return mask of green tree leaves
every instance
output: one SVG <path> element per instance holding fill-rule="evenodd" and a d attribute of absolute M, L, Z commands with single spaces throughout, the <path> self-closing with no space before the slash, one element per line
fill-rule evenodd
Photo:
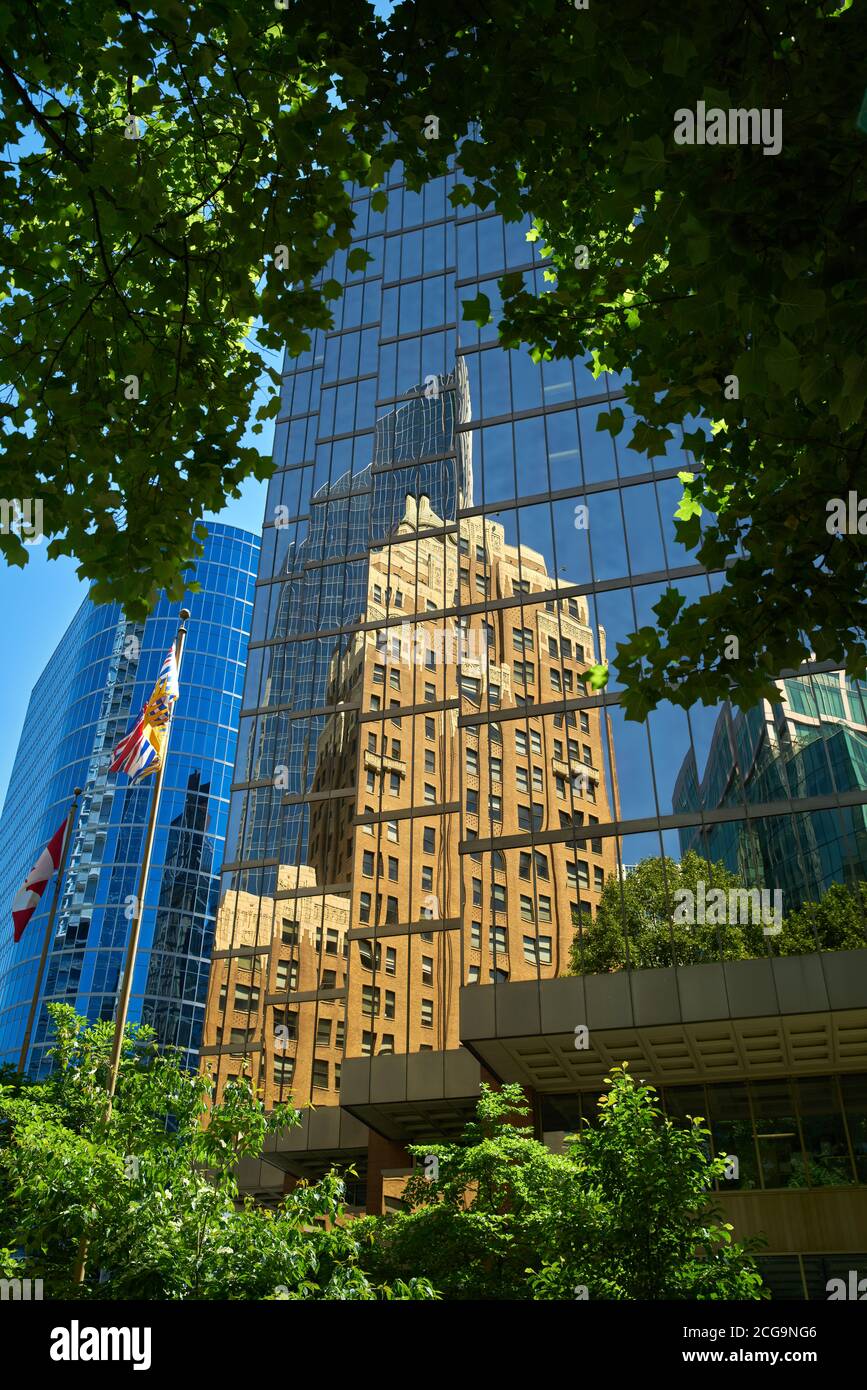
<path fill-rule="evenodd" d="M 383 211 L 383 173 L 399 157 L 412 189 L 455 162 L 452 205 L 494 208 L 509 220 L 530 214 L 556 288 L 537 295 L 515 271 L 501 278 L 500 342 L 540 359 L 577 354 L 624 376 L 627 403 L 602 418 L 616 437 L 630 415 L 632 450 L 653 461 L 684 432 L 696 457 L 679 533 L 699 563 L 725 571 L 720 593 L 662 621 L 650 644 L 622 643 L 616 664 L 630 716 L 641 718 L 676 686 L 681 703 L 730 696 L 745 705 L 770 694 L 777 671 L 816 654 L 864 675 L 865 546 L 857 536 L 829 547 L 825 503 L 863 481 L 867 390 L 867 290 L 863 254 L 867 186 L 860 119 L 867 34 L 856 6 L 703 10 L 685 26 L 678 10 L 592 6 L 586 12 L 540 0 L 500 4 L 471 18 L 460 0 L 404 1 L 383 21 L 369 2 L 331 5 L 326 27 L 315 0 L 295 0 L 285 12 L 259 0 L 244 8 L 169 0 L 146 12 L 104 12 L 97 0 L 78 0 L 61 25 L 14 0 L 0 16 L 0 132 L 13 153 L 0 167 L 0 197 L 11 210 L 0 278 L 0 358 L 8 408 L 2 418 L 5 495 L 42 498 L 51 554 L 75 554 L 98 599 L 118 598 L 136 618 L 198 551 L 192 525 L 263 468 L 244 431 L 271 418 L 271 402 L 248 421 L 258 382 L 277 382 L 269 351 L 303 351 L 310 329 L 331 325 L 335 286 L 319 283 L 333 252 L 349 246 L 353 227 L 346 180 L 374 189 L 372 208 Z M 756 145 L 675 145 L 674 112 L 707 105 L 783 112 L 783 148 L 770 159 Z M 463 302 L 464 322 L 489 323 L 491 301 L 483 293 Z M 743 660 L 721 661 L 718 634 L 738 634 Z M 0 550 L 18 564 L 28 553 L 15 535 L 0 535 Z M 426 113 L 437 113 L 439 137 L 425 140 Z M 127 139 L 127 114 L 137 114 L 140 139 Z M 576 245 L 589 248 L 588 266 L 575 269 Z M 136 401 L 123 394 L 130 375 L 140 382 Z M 286 268 L 275 269 L 275 247 L 287 248 Z"/>
<path fill-rule="evenodd" d="M 579 1286 L 590 1300 L 730 1298 L 759 1299 L 766 1296 L 748 1247 L 734 1243 L 708 1195 L 714 1179 L 723 1176 L 725 1160 L 707 1158 L 708 1132 L 698 1118 L 683 1129 L 664 1119 L 654 1090 L 615 1067 L 600 1106 L 599 1124 L 569 1138 L 565 1154 L 553 1154 L 525 1128 L 529 1108 L 519 1085 L 506 1085 L 496 1092 L 483 1084 L 475 1117 L 457 1143 L 410 1147 L 418 1165 L 403 1194 L 409 1212 L 370 1223 L 368 1264 L 377 1277 L 391 1281 L 405 1278 L 410 1270 L 425 1274 L 447 1299 L 574 1300 Z M 439 1175 L 425 1178 L 424 1161 L 435 1157 Z"/>
<path fill-rule="evenodd" d="M 862 251 L 867 193 L 862 134 L 857 127 L 867 55 L 867 32 L 853 6 L 793 11 L 771 4 L 760 13 L 706 8 L 685 26 L 679 11 L 593 7 L 579 16 L 540 0 L 519 7 L 502 4 L 467 28 L 462 6 L 446 1 L 423 15 L 410 2 L 397 7 L 391 21 L 395 52 L 391 67 L 418 101 L 435 100 L 454 130 L 473 122 L 472 172 L 495 190 L 498 210 L 521 209 L 534 217 L 534 236 L 549 249 L 559 289 L 555 295 L 504 286 L 500 339 L 508 347 L 528 343 L 536 358 L 586 354 L 627 379 L 624 389 L 634 422 L 630 448 L 649 459 L 663 457 L 665 440 L 687 434 L 702 486 L 688 485 L 679 534 L 699 562 L 725 571 L 720 594 L 663 618 L 647 641 L 625 640 L 615 662 L 630 717 L 641 718 L 676 689 L 679 704 L 730 696 L 743 706 L 773 695 L 773 675 L 818 653 L 864 674 L 865 545 L 855 536 L 829 549 L 825 503 L 863 481 L 867 390 L 867 282 Z M 756 144 L 677 145 L 673 113 L 702 99 L 711 107 L 783 111 L 781 151 L 768 158 Z M 515 91 L 533 91 L 532 122 L 514 120 Z M 719 634 L 738 634 L 742 660 L 721 660 Z M 407 144 L 400 153 L 416 177 L 424 178 L 426 155 Z M 577 243 L 591 247 L 590 267 L 576 275 L 572 268 Z M 619 436 L 612 412 L 599 425 Z"/>
<path fill-rule="evenodd" d="M 333 322 L 328 304 L 342 289 L 315 283 L 334 251 L 349 244 L 353 222 L 345 180 L 375 184 L 385 163 L 373 164 L 384 130 L 369 114 L 369 89 L 378 82 L 378 24 L 369 5 L 332 9 L 326 33 L 314 3 L 294 4 L 283 13 L 258 0 L 241 15 L 236 8 L 174 0 L 142 12 L 106 15 L 97 0 L 78 0 L 61 24 L 14 2 L 3 15 L 2 138 L 18 155 L 0 171 L 0 191 L 10 224 L 0 274 L 0 371 L 10 407 L 4 418 L 4 496 L 41 497 L 50 555 L 74 554 L 98 601 L 119 599 L 130 617 L 142 617 L 160 588 L 173 588 L 184 564 L 202 552 L 192 530 L 204 511 L 219 510 L 247 476 L 263 473 L 262 457 L 244 438 L 258 384 L 270 380 L 272 395 L 254 414 L 254 426 L 274 416 L 278 378 L 267 353 L 304 345 L 307 330 Z M 26 554 L 15 535 L 1 535 L 0 550 L 20 562 Z M 276 245 L 288 247 L 288 265 L 280 272 L 272 265 Z M 351 268 L 360 268 L 366 253 L 354 250 Z M 136 377 L 136 397 L 126 395 L 128 378 Z"/>
<path fill-rule="evenodd" d="M 105 1123 L 105 1080 L 114 1026 L 106 1022 L 90 1026 L 67 1006 L 49 1006 L 56 1032 L 55 1069 L 46 1081 L 34 1086 L 0 1077 L 0 1262 L 13 1274 L 44 1279 L 47 1297 L 119 1299 L 430 1299 L 430 1285 L 412 1276 L 395 1286 L 382 1286 L 369 1278 L 358 1261 L 362 1246 L 350 1226 L 332 1225 L 342 1217 L 343 1181 L 333 1172 L 316 1184 L 299 1184 L 273 1212 L 239 1197 L 235 1171 L 240 1158 L 261 1156 L 267 1135 L 299 1122 L 299 1113 L 283 1105 L 267 1114 L 246 1079 L 227 1083 L 219 1104 L 212 1104 L 210 1077 L 182 1071 L 174 1054 L 158 1052 L 149 1029 L 136 1026 L 127 1030 L 116 1097 L 110 1121 Z M 83 1286 L 71 1282 L 73 1263 L 81 1235 L 89 1239 L 88 1280 Z"/>

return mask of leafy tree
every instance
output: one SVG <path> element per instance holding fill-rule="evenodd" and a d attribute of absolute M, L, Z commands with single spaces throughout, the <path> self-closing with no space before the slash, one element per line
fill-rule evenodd
<path fill-rule="evenodd" d="M 587 1126 L 568 1148 L 582 1184 L 602 1194 L 605 1219 L 589 1282 L 585 1280 L 590 1297 L 637 1299 L 759 1299 L 768 1296 L 752 1258 L 761 1241 L 733 1242 L 732 1229 L 708 1195 L 712 1182 L 725 1177 L 726 1155 L 708 1158 L 710 1132 L 699 1117 L 690 1117 L 688 1126 L 677 1125 L 663 1116 L 654 1088 L 629 1077 L 626 1063 L 605 1080 L 611 1088 L 600 1099 L 599 1126 Z M 536 1297 L 571 1297 L 579 1272 L 563 1257 L 542 1267 L 532 1281 Z"/>
<path fill-rule="evenodd" d="M 706 895 L 713 889 L 743 889 L 743 882 L 720 862 L 713 865 L 691 850 L 680 861 L 652 856 L 640 862 L 628 875 L 609 878 L 603 888 L 596 917 L 591 923 L 575 918 L 576 929 L 570 952 L 570 972 L 574 974 L 600 973 L 622 968 L 645 969 L 705 961 L 752 958 L 767 954 L 790 956 L 825 950 L 862 949 L 867 941 L 867 884 L 862 882 L 856 888 L 834 883 L 818 901 L 806 902 L 782 919 L 780 934 L 766 938 L 761 923 L 738 921 L 744 914 L 740 905 L 723 924 L 677 921 L 678 890 L 689 889 L 696 897 L 703 881 Z"/>
<path fill-rule="evenodd" d="M 128 1028 L 112 1115 L 105 1124 L 105 1080 L 113 1028 L 108 1022 L 90 1026 L 67 1005 L 50 1007 L 56 1031 L 55 1069 L 43 1083 L 0 1085 L 0 1255 L 5 1273 L 43 1279 L 46 1296 L 121 1299 L 420 1299 L 434 1296 L 428 1285 L 414 1277 L 387 1287 L 373 1283 L 358 1264 L 358 1243 L 351 1224 L 341 1222 L 342 1181 L 333 1172 L 317 1184 L 298 1186 L 273 1212 L 240 1198 L 233 1170 L 242 1156 L 260 1156 L 266 1134 L 298 1122 L 298 1113 L 282 1105 L 267 1115 L 245 1079 L 227 1086 L 219 1103 L 209 1106 L 210 1078 L 182 1071 L 174 1054 L 158 1052 L 150 1029 L 135 1025 Z M 71 1282 L 80 1237 L 90 1242 L 85 1285 Z"/>
<path fill-rule="evenodd" d="M 0 271 L 0 381 L 5 387 L 4 496 L 42 500 L 49 555 L 74 554 L 97 602 L 119 599 L 131 618 L 142 618 L 160 588 L 180 598 L 184 563 L 202 553 L 200 519 L 205 510 L 219 510 L 248 475 L 267 476 L 271 465 L 243 438 L 258 380 L 280 382 L 266 351 L 309 348 L 308 329 L 332 325 L 329 303 L 342 292 L 338 282 L 313 283 L 334 252 L 350 243 L 353 222 L 346 180 L 377 184 L 382 127 L 370 117 L 367 83 L 379 70 L 378 24 L 369 3 L 341 0 L 327 5 L 300 0 L 278 10 L 272 0 L 249 0 L 241 7 L 216 0 L 156 0 L 144 7 L 73 0 L 62 15 L 13 0 L 0 11 L 0 142 L 8 148 L 0 179 L 6 233 Z M 11 563 L 24 564 L 28 551 L 12 530 L 0 536 L 0 548 Z M 279 397 L 274 389 L 255 414 L 254 434 L 277 412 Z M 349 270 L 362 269 L 369 256 L 358 247 L 349 254 Z"/>
<path fill-rule="evenodd" d="M 693 851 L 688 851 L 680 861 L 656 856 L 646 858 L 624 877 L 610 876 L 603 887 L 595 920 L 585 925 L 578 922 L 571 950 L 571 969 L 574 974 L 599 973 L 627 966 L 636 969 L 692 964 L 707 960 L 730 960 L 764 953 L 761 924 L 728 922 L 722 924 L 678 922 L 674 921 L 678 890 L 688 889 L 697 896 L 701 882 L 707 891 L 742 887 L 741 881 L 721 863 L 712 864 Z"/>
<path fill-rule="evenodd" d="M 627 401 L 598 422 L 641 456 L 662 461 L 682 429 L 697 466 L 686 474 L 676 531 L 708 569 L 725 570 L 722 584 L 690 604 L 673 586 L 655 608 L 659 624 L 641 628 L 618 647 L 615 660 L 629 716 L 639 718 L 665 698 L 683 706 L 731 695 L 743 706 L 779 696 L 773 677 L 812 655 L 864 674 L 865 514 L 852 535 L 830 535 L 829 499 L 846 499 L 864 477 L 867 384 L 867 280 L 861 247 L 867 222 L 867 169 L 862 108 L 867 29 L 853 0 L 778 0 L 692 7 L 561 3 L 543 0 L 469 7 L 461 0 L 424 7 L 406 0 L 390 19 L 388 73 L 406 95 L 399 146 L 412 176 L 420 181 L 457 149 L 459 181 L 452 200 L 500 211 L 509 220 L 533 213 L 533 238 L 550 264 L 535 285 L 516 269 L 464 306 L 465 316 L 483 323 L 494 312 L 504 345 L 530 344 L 536 357 L 582 356 L 625 376 Z M 780 113 L 781 144 L 753 129 L 749 143 L 729 128 L 721 142 L 678 143 L 685 116 L 701 102 L 711 111 Z M 439 115 L 438 140 L 419 139 L 426 111 Z"/>
<path fill-rule="evenodd" d="M 442 170 L 457 150 L 454 201 L 536 219 L 532 235 L 548 260 L 540 292 L 516 270 L 464 305 L 465 317 L 484 321 L 501 298 L 500 342 L 543 357 L 590 354 L 595 365 L 624 374 L 628 399 L 599 422 L 646 459 L 662 458 L 682 427 L 695 459 L 678 512 L 680 537 L 723 581 L 693 603 L 671 587 L 655 609 L 659 622 L 627 637 L 615 654 L 628 714 L 638 718 L 664 698 L 684 705 L 730 695 L 743 705 L 779 695 L 772 678 L 810 653 L 864 674 L 864 546 L 859 535 L 831 536 L 826 503 L 855 489 L 863 471 L 865 436 L 865 131 L 859 125 L 867 31 L 852 0 L 781 0 L 649 10 L 640 0 L 582 8 L 562 0 L 492 0 L 482 8 L 457 0 L 405 0 L 383 21 L 368 3 L 250 0 L 241 11 L 218 0 L 158 0 L 145 11 L 75 0 L 59 23 L 14 0 L 0 15 L 0 132 L 13 153 L 0 171 L 8 219 L 0 313 L 2 377 L 8 388 L 5 491 L 44 499 L 51 554 L 75 553 L 99 600 L 117 597 L 138 618 L 161 586 L 176 595 L 203 509 L 217 509 L 247 475 L 270 468 L 241 438 L 267 348 L 304 349 L 308 328 L 329 325 L 338 281 L 316 282 L 333 251 L 348 246 L 353 224 L 344 180 L 376 188 L 394 157 L 403 157 L 413 187 Z M 677 144 L 675 116 L 702 101 L 710 108 L 782 112 L 782 147 L 768 156 L 760 143 Z M 27 554 L 14 534 L 0 537 L 7 558 L 21 564 Z M 347 264 L 360 271 L 367 255 L 358 247 Z M 253 428 L 277 408 L 272 396 Z"/>
<path fill-rule="evenodd" d="M 483 1085 L 474 1120 L 468 1124 L 460 1142 L 409 1148 L 422 1165 L 408 1181 L 403 1198 L 412 1211 L 389 1218 L 362 1220 L 370 1243 L 361 1260 L 377 1279 L 403 1279 L 415 1267 L 448 1299 L 525 1299 L 531 1297 L 527 1267 L 554 1258 L 564 1247 L 578 1252 L 594 1247 L 593 1229 L 599 1220 L 597 1195 L 578 1186 L 573 1165 L 533 1139 L 526 1129 L 529 1108 L 519 1086 L 505 1086 L 501 1093 Z M 428 1179 L 424 1173 L 433 1160 L 435 1177 Z"/>
<path fill-rule="evenodd" d="M 863 880 L 855 887 L 833 884 L 818 901 L 805 902 L 785 918 L 779 944 L 780 954 L 797 955 L 820 950 L 826 951 L 863 949 L 867 940 L 867 885 Z"/>
<path fill-rule="evenodd" d="M 714 1178 L 723 1175 L 725 1160 L 707 1158 L 707 1132 L 696 1119 L 684 1130 L 663 1119 L 652 1088 L 636 1083 L 624 1068 L 615 1068 L 600 1107 L 599 1124 L 574 1137 L 565 1154 L 554 1155 L 521 1127 L 528 1110 L 520 1087 L 507 1085 L 499 1093 L 483 1085 L 476 1116 L 458 1143 L 409 1149 L 435 1175 L 427 1179 L 421 1166 L 406 1185 L 405 1201 L 412 1210 L 365 1223 L 369 1245 L 362 1260 L 378 1279 L 405 1278 L 410 1268 L 422 1272 L 447 1299 L 509 1299 L 758 1298 L 764 1295 L 749 1247 L 731 1242 L 731 1227 L 721 1223 L 708 1193 Z"/>

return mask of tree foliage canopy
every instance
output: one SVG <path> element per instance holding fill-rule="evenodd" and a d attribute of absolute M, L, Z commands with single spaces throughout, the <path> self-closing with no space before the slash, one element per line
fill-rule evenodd
<path fill-rule="evenodd" d="M 210 1077 L 181 1070 L 175 1053 L 159 1053 L 150 1030 L 135 1024 L 126 1031 L 114 1107 L 106 1122 L 104 1085 L 113 1031 L 111 1023 L 89 1025 L 68 1006 L 50 1005 L 56 1038 L 53 1072 L 38 1084 L 0 1076 L 0 1276 L 42 1279 L 48 1298 L 150 1299 L 429 1300 L 436 1297 L 537 1299 L 586 1297 L 595 1298 L 759 1298 L 765 1295 L 748 1245 L 733 1244 L 730 1226 L 721 1221 L 710 1190 L 725 1168 L 723 1157 L 709 1158 L 708 1133 L 698 1118 L 680 1129 L 664 1119 L 653 1091 L 616 1067 L 600 1104 L 600 1123 L 576 1136 L 564 1154 L 556 1155 L 526 1132 L 528 1109 L 520 1087 L 482 1088 L 475 1117 L 458 1143 L 410 1149 L 424 1161 L 405 1188 L 406 1213 L 396 1217 L 344 1219 L 341 1177 L 335 1172 L 296 1187 L 272 1211 L 239 1196 L 235 1168 L 243 1156 L 259 1158 L 266 1135 L 298 1122 L 298 1111 L 280 1105 L 267 1115 L 245 1079 L 228 1084 L 219 1103 L 212 1103 Z M 81 1237 L 89 1244 L 86 1283 L 73 1283 L 72 1270 Z"/>
<path fill-rule="evenodd" d="M 853 0 L 773 0 L 693 7 L 499 0 L 480 6 L 405 0 L 384 20 L 366 3 L 295 1 L 285 10 L 254 0 L 240 11 L 218 1 L 158 0 L 145 12 L 75 0 L 61 25 L 15 0 L 1 18 L 3 138 L 12 145 L 36 131 L 38 147 L 3 168 L 3 203 L 16 206 L 4 264 L 3 377 L 13 390 L 7 413 L 7 491 L 44 497 L 53 553 L 76 553 L 99 598 L 119 597 L 137 617 L 160 585 L 175 594 L 196 519 L 265 465 L 240 439 L 263 361 L 259 345 L 301 351 L 308 327 L 327 324 L 339 284 L 313 285 L 333 250 L 349 244 L 352 222 L 344 179 L 376 187 L 398 154 L 416 187 L 456 159 L 455 201 L 535 219 L 535 244 L 548 258 L 549 289 L 537 296 L 517 270 L 464 306 L 466 316 L 484 320 L 499 297 L 501 343 L 542 356 L 582 355 L 623 376 L 627 400 L 600 422 L 651 466 L 684 437 L 694 457 L 678 513 L 679 538 L 725 580 L 691 603 L 672 586 L 655 609 L 659 621 L 628 636 L 614 656 L 630 716 L 639 718 L 661 701 L 777 698 L 774 676 L 810 656 L 864 674 L 864 536 L 829 532 L 828 502 L 856 490 L 864 475 L 867 322 L 864 83 L 867 25 Z M 707 110 L 782 113 L 779 152 L 758 143 L 677 143 L 677 113 Z M 277 244 L 289 247 L 288 270 L 270 270 Z M 8 535 L 0 543 L 20 563 L 23 547 Z M 125 139 L 130 113 L 140 122 L 141 139 Z M 141 383 L 139 401 L 125 399 L 128 376 Z"/>
<path fill-rule="evenodd" d="M 17 153 L 2 165 L 0 187 L 10 237 L 3 251 L 0 380 L 12 390 L 5 408 L 4 495 L 41 498 L 50 555 L 75 554 L 97 600 L 119 599 L 131 617 L 142 617 L 160 589 L 181 597 L 183 563 L 202 551 L 195 528 L 205 510 L 219 510 L 247 475 L 266 476 L 271 467 L 243 437 L 262 372 L 279 384 L 264 350 L 310 346 L 305 330 L 332 322 L 328 305 L 341 286 L 311 284 L 337 248 L 349 245 L 352 223 L 346 180 L 376 183 L 381 129 L 355 120 L 379 52 L 372 9 L 361 4 L 330 5 L 327 33 L 320 4 L 296 4 L 283 13 L 267 0 L 244 5 L 157 0 L 145 7 L 76 0 L 58 17 L 15 0 L 0 13 L 0 138 Z M 7 559 L 23 564 L 27 552 L 14 532 L 0 536 Z M 253 430 L 278 411 L 277 389 L 258 410 Z"/>
<path fill-rule="evenodd" d="M 483 1085 L 476 1116 L 458 1143 L 410 1147 L 420 1165 L 404 1192 L 410 1211 L 370 1224 L 371 1251 L 364 1257 L 378 1279 L 403 1279 L 410 1268 L 429 1278 L 446 1299 L 757 1299 L 767 1296 L 752 1258 L 752 1246 L 732 1242 L 731 1227 L 722 1221 L 709 1189 L 725 1172 L 724 1157 L 709 1158 L 708 1133 L 699 1116 L 680 1128 L 664 1118 L 654 1089 L 632 1079 L 625 1067 L 613 1069 L 600 1104 L 599 1122 L 569 1139 L 564 1154 L 555 1154 L 521 1128 L 529 1109 L 520 1087 L 506 1084 L 499 1093 Z M 434 1159 L 433 1177 L 424 1175 Z"/>
<path fill-rule="evenodd" d="M 577 922 L 570 954 L 571 974 L 603 973 L 624 968 L 647 969 L 776 955 L 800 955 L 822 950 L 857 950 L 867 945 L 867 882 L 853 886 L 833 884 L 819 900 L 805 902 L 779 920 L 780 932 L 765 936 L 758 901 L 752 906 L 746 902 L 744 882 L 721 862 L 711 864 L 691 849 L 680 860 L 650 855 L 621 877 L 612 874 L 605 882 L 593 923 Z M 715 889 L 726 893 L 727 903 L 720 911 L 706 912 L 704 921 L 689 921 L 677 908 L 684 900 L 676 895 L 688 889 L 697 903 L 701 888 L 705 897 Z"/>
<path fill-rule="evenodd" d="M 341 1223 L 343 1182 L 335 1172 L 315 1184 L 301 1184 L 273 1211 L 239 1198 L 235 1169 L 241 1157 L 260 1158 L 266 1135 L 299 1122 L 299 1112 L 282 1105 L 267 1114 L 245 1079 L 228 1084 L 218 1105 L 210 1105 L 211 1078 L 182 1070 L 174 1053 L 159 1053 L 148 1028 L 128 1028 L 112 1116 L 105 1122 L 105 1080 L 114 1028 L 109 1022 L 89 1025 L 68 1006 L 50 1005 L 56 1036 L 53 1071 L 43 1083 L 0 1085 L 0 1272 L 5 1277 L 42 1278 L 47 1297 L 117 1299 L 426 1299 L 434 1296 L 429 1286 L 418 1279 L 387 1286 L 370 1281 L 358 1262 L 359 1246 L 351 1225 Z M 81 1237 L 89 1241 L 86 1282 L 73 1283 L 73 1266 Z"/>

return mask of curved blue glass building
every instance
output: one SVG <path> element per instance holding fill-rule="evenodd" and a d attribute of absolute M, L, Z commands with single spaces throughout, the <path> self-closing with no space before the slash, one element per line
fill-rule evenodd
<path fill-rule="evenodd" d="M 49 1043 L 46 1001 L 68 1002 L 92 1019 L 112 1019 L 129 927 L 127 901 L 136 891 L 152 778 L 133 788 L 124 775 L 107 772 L 110 751 L 141 709 L 177 629 L 181 606 L 191 610 L 155 841 L 129 1016 L 153 1025 L 162 1044 L 182 1047 L 188 1065 L 195 1065 L 204 1007 L 260 540 L 250 532 L 210 521 L 204 555 L 188 573 L 201 588 L 172 603 L 163 594 L 145 623 L 127 622 L 119 606 L 83 603 L 33 689 L 0 822 L 0 900 L 6 918 L 0 932 L 0 1062 L 18 1062 L 52 895 L 48 889 L 18 944 L 13 944 L 10 904 L 37 855 L 65 816 L 75 785 L 84 789 L 75 821 L 29 1059 L 30 1073 L 41 1070 Z"/>

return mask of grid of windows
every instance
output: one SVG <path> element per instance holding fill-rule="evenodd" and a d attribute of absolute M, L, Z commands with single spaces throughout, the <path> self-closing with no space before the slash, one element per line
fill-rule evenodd
<path fill-rule="evenodd" d="M 721 944 L 719 932 L 677 936 L 674 893 L 682 880 L 781 893 L 784 917 L 867 874 L 867 721 L 863 687 L 841 673 L 814 671 L 780 682 L 782 702 L 747 712 L 663 703 L 643 725 L 625 720 L 615 663 L 601 694 L 587 683 L 590 667 L 607 663 L 673 585 L 689 600 L 714 591 L 721 578 L 705 573 L 675 535 L 680 471 L 692 462 L 675 433 L 657 459 L 629 449 L 633 421 L 618 379 L 578 361 L 535 362 L 496 343 L 499 275 L 520 266 L 539 290 L 544 271 L 522 225 L 449 204 L 450 175 L 413 194 L 392 180 L 384 213 L 357 196 L 355 238 L 374 258 L 364 272 L 347 273 L 342 251 L 324 273 L 346 284 L 331 330 L 312 333 L 309 350 L 286 364 L 266 517 L 224 880 L 225 939 L 231 950 L 253 939 L 263 950 L 262 1038 L 267 1052 L 267 1000 L 301 1011 L 295 1099 L 312 1096 L 312 1045 L 322 1013 L 345 1021 L 345 1057 L 456 1047 L 456 989 L 641 964 L 643 949 L 657 963 L 779 951 L 788 945 L 754 921 Z M 275 976 L 272 922 L 278 914 L 299 924 L 295 977 Z M 461 302 L 481 291 L 491 298 L 492 324 L 479 328 L 463 319 Z M 603 426 L 613 402 L 624 412 L 625 429 L 615 440 Z M 395 1021 L 387 1044 L 365 1024 L 384 1015 Z M 329 941 L 338 946 L 327 995 L 321 970 Z M 852 932 L 864 931 L 860 899 Z"/>
<path fill-rule="evenodd" d="M 259 538 L 236 527 L 209 521 L 204 553 L 189 575 L 202 587 L 174 603 L 162 594 L 145 624 L 128 623 L 118 605 L 82 604 L 33 689 L 0 822 L 0 894 L 10 904 L 38 854 L 67 815 L 74 786 L 82 786 L 29 1059 L 31 1073 L 45 1071 L 50 1044 L 46 1001 L 70 1003 L 92 1020 L 113 1018 L 129 926 L 127 903 L 138 890 L 141 850 L 150 803 L 150 784 L 131 787 L 125 775 L 108 773 L 108 754 L 141 711 L 177 631 L 181 606 L 191 609 L 181 669 L 181 694 L 173 718 L 171 745 L 158 816 L 147 903 L 143 914 L 138 962 L 130 1007 L 130 1021 L 150 1023 L 162 1043 L 179 1047 L 184 1065 L 196 1066 L 204 1022 L 223 853 L 259 551 Z M 6 932 L 0 940 L 0 1062 L 18 1063 L 52 894 L 46 891 L 19 944 Z M 256 1017 L 263 1003 L 256 984 L 248 978 L 232 980 L 225 996 L 230 1018 Z"/>

